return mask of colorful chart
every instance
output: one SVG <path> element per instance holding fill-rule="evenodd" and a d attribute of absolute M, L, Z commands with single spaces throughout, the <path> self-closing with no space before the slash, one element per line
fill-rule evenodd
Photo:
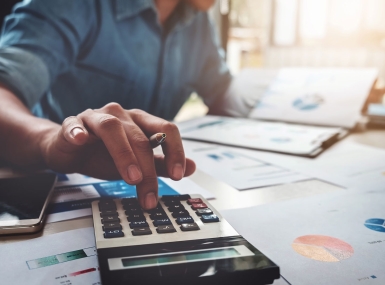
<path fill-rule="evenodd" d="M 369 229 L 380 232 L 384 232 L 385 234 L 385 220 L 383 219 L 377 218 L 374 218 L 366 220 L 364 225 Z"/>
<path fill-rule="evenodd" d="M 326 262 L 338 262 L 342 260 L 350 258 L 354 253 L 354 249 L 347 243 L 339 239 L 327 236 L 317 235 L 305 235 L 307 236 L 302 236 L 295 239 L 292 244 L 292 248 L 298 253 L 306 257 L 316 260 Z"/>
<path fill-rule="evenodd" d="M 301 98 L 296 99 L 293 103 L 293 107 L 299 110 L 306 111 L 312 110 L 318 108 L 324 101 L 324 100 L 321 95 L 315 94 L 307 94 Z"/>

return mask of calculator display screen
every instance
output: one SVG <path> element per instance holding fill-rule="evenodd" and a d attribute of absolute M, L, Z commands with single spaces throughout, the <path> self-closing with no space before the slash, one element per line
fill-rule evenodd
<path fill-rule="evenodd" d="M 0 225 L 7 225 L 10 223 L 23 220 L 38 219 L 42 212 L 44 205 L 57 176 L 52 173 L 40 173 L 32 176 L 23 177 L 1 178 L 0 181 Z"/>
<path fill-rule="evenodd" d="M 154 265 L 161 265 L 173 263 L 187 262 L 191 262 L 201 260 L 215 259 L 226 258 L 231 258 L 239 256 L 240 254 L 236 249 L 232 248 L 225 248 L 221 249 L 185 252 L 179 253 L 159 255 L 144 257 L 139 257 L 123 259 L 122 262 L 124 267 L 136 267 Z"/>

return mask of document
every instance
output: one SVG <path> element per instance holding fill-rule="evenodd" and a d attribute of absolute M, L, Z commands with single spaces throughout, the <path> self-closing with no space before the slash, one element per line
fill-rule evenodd
<path fill-rule="evenodd" d="M 222 211 L 222 214 L 236 230 L 255 246 L 280 266 L 282 276 L 291 284 L 301 285 L 358 284 L 385 284 L 385 192 L 382 186 L 378 190 L 368 191 L 352 191 L 346 190 L 305 198 L 248 208 Z"/>
<path fill-rule="evenodd" d="M 251 118 L 317 125 L 351 128 L 355 126 L 361 115 L 361 110 L 378 76 L 378 70 L 369 68 L 368 69 L 340 68 L 283 68 L 279 72 L 276 78 L 261 98 L 249 116 Z"/>
<path fill-rule="evenodd" d="M 0 257 L 1 277 L 0 284 L 25 285 L 94 285 L 100 285 L 101 283 L 93 228 L 83 228 L 50 235 L 25 241 L 5 244 L 0 246 Z"/>
<path fill-rule="evenodd" d="M 186 155 L 193 159 L 199 169 L 216 178 L 230 185 L 239 190 L 244 190 L 254 188 L 294 182 L 311 179 L 310 177 L 294 171 L 262 161 L 258 158 L 258 154 L 253 151 L 247 150 L 240 151 L 236 148 L 226 147 L 203 143 L 188 141 L 184 140 L 183 143 Z"/>
<path fill-rule="evenodd" d="M 122 180 L 112 181 L 101 180 L 78 174 L 60 174 L 58 183 L 57 183 L 52 196 L 51 203 L 47 211 L 48 213 L 47 222 L 54 222 L 82 217 L 91 215 L 90 203 L 94 200 L 103 197 L 119 198 L 128 197 L 136 197 L 136 187 L 128 184 Z M 158 186 L 159 196 L 166 195 L 189 194 L 200 194 L 207 199 L 215 197 L 208 191 L 199 186 L 191 180 L 186 178 L 176 182 L 170 179 L 162 178 L 158 178 Z"/>
<path fill-rule="evenodd" d="M 178 124 L 182 138 L 197 141 L 208 142 L 231 146 L 262 150 L 306 156 L 313 156 L 318 154 L 322 148 L 324 143 L 337 140 L 339 136 L 346 132 L 340 128 L 316 127 L 310 126 L 289 124 L 276 122 L 269 122 L 246 119 L 211 116 L 205 116 L 207 117 L 194 119 L 187 122 L 183 122 Z"/>
<path fill-rule="evenodd" d="M 381 186 L 385 185 L 385 150 L 380 148 L 372 147 L 350 141 L 341 141 L 330 148 L 314 159 L 311 159 L 286 155 L 278 155 L 273 153 L 261 152 L 255 153 L 259 158 L 267 162 L 308 175 L 308 176 L 318 178 L 343 187 L 351 189 L 359 189 L 374 190 Z"/>

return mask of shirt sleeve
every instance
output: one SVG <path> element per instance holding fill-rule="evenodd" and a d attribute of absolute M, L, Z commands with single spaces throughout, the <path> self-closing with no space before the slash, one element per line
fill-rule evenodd
<path fill-rule="evenodd" d="M 12 14 L 6 17 L 0 41 L 0 83 L 8 88 L 13 92 L 31 109 L 41 98 L 58 76 L 68 70 L 80 53 L 81 49 L 86 50 L 86 39 L 91 39 L 96 16 L 95 6 L 91 5 L 94 1 L 62 0 L 29 0 L 16 5 Z"/>
<path fill-rule="evenodd" d="M 196 85 L 196 91 L 202 98 L 210 109 L 221 96 L 222 98 L 231 82 L 232 77 L 225 62 L 224 56 L 224 52 L 220 45 L 219 40 L 215 31 L 215 28 L 206 12 L 199 20 L 204 22 L 201 27 L 207 31 L 205 34 L 205 38 L 200 40 L 201 48 L 201 59 L 203 63 Z"/>

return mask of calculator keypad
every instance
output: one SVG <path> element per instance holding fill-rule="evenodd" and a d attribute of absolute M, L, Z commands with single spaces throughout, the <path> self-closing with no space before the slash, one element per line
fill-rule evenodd
<path fill-rule="evenodd" d="M 219 218 L 213 212 L 200 198 L 192 198 L 188 195 L 181 195 L 179 196 L 163 196 L 160 200 L 164 203 L 159 203 L 156 208 L 146 211 L 141 208 L 136 198 L 124 198 L 119 200 L 105 199 L 100 200 L 98 204 L 100 215 L 100 220 L 102 224 L 103 235 L 105 239 L 123 237 L 132 235 L 133 236 L 149 235 L 154 234 L 149 225 L 156 227 L 156 234 L 169 234 L 177 232 L 179 227 L 179 232 L 199 231 L 200 227 L 197 223 L 198 220 L 201 224 L 208 223 L 219 222 Z M 189 213 L 194 213 L 194 210 L 197 215 L 193 216 Z M 185 201 L 183 205 L 180 201 Z M 124 222 L 124 227 L 121 226 Z"/>

